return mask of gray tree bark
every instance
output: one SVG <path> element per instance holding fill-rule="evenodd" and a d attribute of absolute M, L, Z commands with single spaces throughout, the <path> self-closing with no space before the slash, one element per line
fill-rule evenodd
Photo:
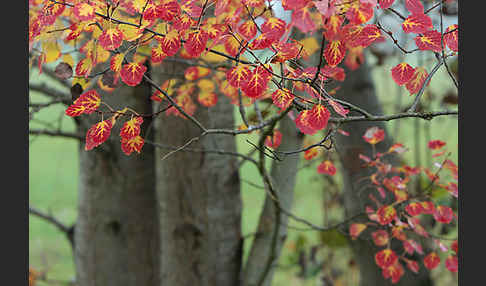
<path fill-rule="evenodd" d="M 147 285 L 159 286 L 158 242 L 158 237 L 155 195 L 155 171 L 153 146 L 146 144 L 140 154 L 132 153 L 129 157 L 122 152 L 119 139 L 119 131 L 126 118 L 119 118 L 111 133 L 110 139 L 98 147 L 88 151 L 84 150 L 85 143 L 81 142 L 79 149 L 80 158 L 78 202 L 78 218 L 76 223 L 74 239 L 74 250 L 77 285 L 84 286 L 125 286 Z M 147 84 L 143 83 L 133 88 L 124 85 L 110 94 L 106 94 L 99 90 L 102 100 L 117 110 L 127 106 L 141 113 L 151 113 L 150 89 Z M 83 135 L 96 122 L 101 120 L 100 116 L 94 114 L 81 118 L 77 131 Z M 145 136 L 151 120 L 145 117 L 140 136 Z"/>
<path fill-rule="evenodd" d="M 265 268 L 269 260 L 272 249 L 274 246 L 275 256 L 271 261 L 272 265 L 278 261 L 279 256 L 287 236 L 287 226 L 288 216 L 282 213 L 280 215 L 280 224 L 278 230 L 278 236 L 276 245 L 272 245 L 273 236 L 275 231 L 276 223 L 275 205 L 272 199 L 267 194 L 264 204 L 262 212 L 260 216 L 256 234 L 247 260 L 245 266 L 243 282 L 244 286 L 257 285 L 263 275 L 266 275 L 262 285 L 271 285 L 272 280 L 275 268 L 272 266 L 269 272 L 265 274 Z M 278 193 L 279 202 L 281 207 L 287 210 L 291 210 L 293 199 L 298 163 L 300 159 L 300 153 L 286 157 L 283 161 L 273 161 L 270 175 L 275 189 Z M 304 135 L 300 134 L 293 121 L 286 115 L 280 122 L 279 130 L 282 134 L 282 142 L 277 150 L 296 150 L 301 148 Z"/>
<path fill-rule="evenodd" d="M 368 195 L 373 189 L 362 189 L 362 178 L 371 175 L 370 169 L 361 167 L 363 163 L 357 155 L 362 154 L 371 157 L 371 146 L 361 137 L 369 127 L 376 126 L 385 130 L 385 140 L 376 145 L 376 152 L 385 152 L 394 143 L 383 122 L 352 122 L 340 127 L 351 134 L 347 136 L 337 136 L 336 146 L 342 165 L 341 173 L 343 177 L 344 186 L 343 187 L 344 201 L 346 217 L 351 217 L 365 211 L 365 205 L 374 206 L 373 202 L 368 199 Z M 383 114 L 381 105 L 377 97 L 371 75 L 371 70 L 366 62 L 356 71 L 346 70 L 346 79 L 341 85 L 338 98 L 352 103 L 376 115 Z M 360 285 L 364 286 L 373 285 L 379 286 L 392 285 L 390 281 L 383 278 L 381 270 L 374 261 L 374 255 L 383 248 L 374 247 L 373 241 L 358 239 L 349 241 L 360 270 Z M 402 286 L 409 285 L 420 286 L 433 285 L 428 272 L 422 267 L 419 274 L 414 274 L 404 266 L 405 274 L 399 283 L 393 285 Z M 398 158 L 393 158 L 388 163 L 398 163 Z M 348 115 L 359 115 L 352 112 Z"/>
<path fill-rule="evenodd" d="M 161 247 L 160 251 L 161 271 L 161 285 L 174 285 L 183 286 L 187 285 L 216 286 L 239 285 L 242 251 L 240 181 L 236 157 L 209 153 L 179 151 L 162 160 L 170 150 L 157 149 L 156 157 L 158 216 L 160 220 L 160 229 Z M 178 147 L 186 143 L 192 138 L 199 136 L 201 131 L 193 122 L 173 115 L 167 116 L 163 115 L 156 120 L 156 141 L 164 145 Z M 208 108 L 201 106 L 194 100 L 198 107 L 194 116 L 207 128 L 234 128 L 233 107 L 226 96 L 218 94 L 218 102 L 214 107 Z M 227 135 L 208 135 L 191 144 L 188 148 L 219 150 L 236 152 L 235 138 Z M 184 80 L 183 72 L 188 66 L 180 63 L 166 62 L 154 70 L 154 81 L 162 83 L 167 79 L 175 77 Z"/>

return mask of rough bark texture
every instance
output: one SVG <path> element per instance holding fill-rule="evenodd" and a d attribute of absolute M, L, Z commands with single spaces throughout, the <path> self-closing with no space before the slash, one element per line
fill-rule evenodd
<path fill-rule="evenodd" d="M 287 226 L 288 217 L 284 214 L 280 215 L 280 222 L 277 244 L 273 246 L 272 241 L 276 225 L 275 205 L 272 199 L 268 195 L 266 197 L 255 237 L 245 267 L 243 285 L 248 286 L 257 284 L 262 275 L 271 253 L 271 247 L 275 247 L 275 256 L 272 262 L 273 265 L 278 259 L 287 235 Z M 280 204 L 285 210 L 291 210 L 297 171 L 300 156 L 298 154 L 285 157 L 284 161 L 273 161 L 271 172 L 271 177 L 274 187 L 277 191 Z M 282 134 L 282 143 L 277 150 L 296 150 L 302 147 L 303 134 L 298 132 L 293 121 L 287 116 L 281 120 L 278 128 Z M 272 267 L 266 275 L 263 285 L 271 285 L 275 267 Z"/>
<path fill-rule="evenodd" d="M 77 286 L 119 286 L 158 285 L 158 237 L 155 195 L 155 171 L 153 147 L 146 144 L 140 153 L 127 156 L 122 152 L 119 141 L 119 129 L 127 118 L 119 118 L 112 132 L 109 140 L 91 151 L 84 151 L 84 141 L 80 145 L 80 171 L 78 205 L 78 217 L 75 229 L 75 257 Z M 143 82 L 140 86 L 133 88 L 124 85 L 110 94 L 100 92 L 102 100 L 118 110 L 126 106 L 143 113 L 151 113 L 150 88 Z M 93 114 L 82 118 L 78 127 L 80 133 L 85 134 L 88 128 L 97 121 L 101 120 L 100 116 Z M 147 127 L 150 123 L 150 119 L 146 118 L 142 126 L 141 136 L 145 136 Z"/>
<path fill-rule="evenodd" d="M 216 286 L 239 285 L 242 250 L 240 182 L 236 158 L 232 156 L 195 152 L 178 151 L 162 161 L 162 157 L 171 150 L 157 149 L 156 155 L 158 214 L 160 221 L 161 253 L 161 284 L 183 286 L 187 285 Z M 164 115 L 157 119 L 157 130 L 156 141 L 165 145 L 179 147 L 186 143 L 192 138 L 199 136 L 201 131 L 194 123 L 180 117 Z M 209 108 L 201 106 L 194 100 L 198 107 L 194 116 L 207 128 L 234 128 L 233 107 L 225 96 L 219 94 L 217 106 Z M 191 144 L 189 148 L 236 151 L 235 138 L 227 135 L 209 135 Z M 154 80 L 161 83 L 173 76 L 182 79 L 184 70 L 187 66 L 183 64 L 167 62 L 154 70 Z"/>
<path fill-rule="evenodd" d="M 337 136 L 336 147 L 343 167 L 341 171 L 344 184 L 343 188 L 346 217 L 353 216 L 364 211 L 366 205 L 373 206 L 374 204 L 367 198 L 371 189 L 363 189 L 361 179 L 371 174 L 368 168 L 361 168 L 362 162 L 358 157 L 360 153 L 371 157 L 371 146 L 364 141 L 362 136 L 369 127 L 376 126 L 386 131 L 385 140 L 376 145 L 376 152 L 385 152 L 393 142 L 389 135 L 383 122 L 357 122 L 344 124 L 341 128 L 350 133 L 350 136 Z M 351 102 L 357 106 L 361 107 L 373 114 L 382 114 L 382 108 L 375 91 L 370 69 L 365 62 L 357 71 L 346 71 L 346 80 L 342 83 L 338 98 Z M 376 265 L 374 258 L 375 253 L 380 250 L 369 241 L 357 239 L 349 241 L 360 269 L 360 285 L 364 286 L 373 285 L 379 286 L 384 285 L 392 285 L 390 281 L 383 278 L 381 271 Z M 407 270 L 399 283 L 393 285 L 403 286 L 408 285 L 421 286 L 432 285 L 432 282 L 426 270 L 422 268 L 419 274 L 414 274 Z M 356 115 L 351 113 L 348 115 Z"/>

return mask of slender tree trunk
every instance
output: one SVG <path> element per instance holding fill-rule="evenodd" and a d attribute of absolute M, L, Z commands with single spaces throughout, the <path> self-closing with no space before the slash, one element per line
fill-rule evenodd
<path fill-rule="evenodd" d="M 161 258 L 161 284 L 183 286 L 216 286 L 239 285 L 240 271 L 242 255 L 240 183 L 236 157 L 211 153 L 179 151 L 162 160 L 170 150 L 157 149 L 156 154 L 158 216 L 160 220 Z M 164 145 L 179 147 L 186 143 L 192 138 L 199 136 L 201 131 L 193 122 L 173 115 L 168 116 L 164 115 L 157 119 L 156 141 Z M 234 128 L 233 107 L 227 97 L 218 94 L 218 103 L 210 109 L 199 105 L 195 99 L 197 110 L 194 116 L 207 128 Z M 191 144 L 188 148 L 232 151 L 236 152 L 235 138 L 227 135 L 208 135 Z M 178 78 L 183 81 L 183 75 L 186 65 L 178 63 L 165 62 L 154 73 L 154 79 L 161 83 L 170 78 Z"/>
<path fill-rule="evenodd" d="M 276 225 L 275 206 L 273 200 L 268 196 L 266 196 L 255 237 L 245 267 L 243 285 L 248 286 L 253 285 L 257 285 L 263 274 L 266 275 L 263 285 L 271 285 L 271 283 L 275 269 L 273 265 L 278 259 L 287 235 L 287 226 L 288 216 L 282 213 L 280 216 L 277 244 L 273 246 L 272 241 Z M 280 204 L 285 210 L 291 210 L 296 179 L 298 164 L 300 158 L 299 154 L 287 157 L 282 161 L 273 161 L 271 172 L 271 176 L 274 186 L 277 191 Z M 300 134 L 296 128 L 295 123 L 287 116 L 280 121 L 280 125 L 278 129 L 282 134 L 282 143 L 277 150 L 296 150 L 300 148 L 302 144 L 303 134 Z M 269 273 L 264 273 L 267 264 L 269 261 L 272 246 L 274 248 L 275 254 Z"/>
<path fill-rule="evenodd" d="M 362 162 L 357 155 L 362 154 L 372 157 L 371 146 L 364 141 L 362 136 L 369 127 L 376 126 L 386 131 L 385 140 L 376 145 L 376 152 L 384 152 L 394 143 L 383 122 L 357 122 L 344 124 L 341 128 L 350 133 L 350 136 L 337 136 L 336 147 L 343 167 L 341 171 L 344 184 L 343 189 L 346 218 L 364 212 L 366 205 L 373 206 L 374 204 L 367 198 L 372 189 L 363 189 L 361 179 L 371 174 L 370 169 L 361 167 Z M 377 97 L 371 75 L 371 70 L 365 62 L 357 71 L 346 71 L 347 77 L 339 91 L 339 98 L 350 102 L 365 109 L 373 114 L 382 114 L 381 105 Z M 387 285 L 392 285 L 390 281 L 383 278 L 381 270 L 374 261 L 374 256 L 380 249 L 376 247 L 369 241 L 358 239 L 350 241 L 355 259 L 360 269 L 360 285 L 365 286 L 372 285 L 376 286 Z M 419 274 L 414 274 L 409 270 L 405 268 L 405 274 L 397 285 L 402 286 L 409 285 L 420 286 L 433 285 L 428 272 L 422 267 Z M 390 163 L 397 163 L 398 159 L 394 158 Z"/>
<path fill-rule="evenodd" d="M 155 195 L 155 171 L 153 146 L 146 144 L 140 154 L 132 153 L 129 157 L 122 152 L 119 141 L 119 131 L 126 118 L 120 118 L 111 133 L 110 139 L 95 149 L 88 151 L 84 150 L 84 141 L 80 145 L 80 171 L 78 205 L 78 217 L 75 229 L 74 247 L 77 281 L 78 286 L 127 286 L 149 285 L 158 286 L 158 237 Z M 117 109 L 128 106 L 141 113 L 151 113 L 150 88 L 144 83 L 132 89 L 124 85 L 109 95 L 99 91 L 102 96 L 102 100 Z M 92 124 L 102 119 L 94 114 L 81 120 L 77 130 L 84 135 Z M 145 136 L 147 127 L 151 122 L 146 118 L 140 135 Z"/>

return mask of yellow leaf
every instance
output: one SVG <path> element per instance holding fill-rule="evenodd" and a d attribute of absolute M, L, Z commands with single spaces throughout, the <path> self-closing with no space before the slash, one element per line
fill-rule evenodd
<path fill-rule="evenodd" d="M 314 37 L 308 37 L 298 42 L 303 45 L 304 49 L 307 53 L 309 55 L 310 55 L 317 51 L 320 47 L 318 42 L 317 41 Z"/>
<path fill-rule="evenodd" d="M 212 63 L 222 62 L 226 60 L 226 58 L 224 57 L 211 52 L 209 52 L 202 55 L 201 58 L 202 59 Z M 224 53 L 225 54 L 227 53 L 224 48 L 224 46 L 220 44 L 213 47 L 213 50 Z M 208 46 L 211 46 L 209 43 Z"/>
<path fill-rule="evenodd" d="M 57 41 L 55 42 L 43 42 L 42 45 L 42 49 L 45 54 L 46 54 L 45 63 L 48 63 L 56 61 L 61 55 L 61 53 L 58 43 L 57 45 Z"/>
<path fill-rule="evenodd" d="M 72 86 L 73 86 L 78 83 L 80 84 L 84 91 L 85 90 L 89 87 L 89 80 L 88 80 L 84 78 L 79 77 L 75 77 L 72 82 Z"/>
<path fill-rule="evenodd" d="M 74 60 L 72 56 L 69 54 L 65 54 L 63 57 L 63 62 L 66 62 L 68 64 L 72 67 L 74 67 L 75 63 L 74 65 Z"/>
<path fill-rule="evenodd" d="M 211 81 L 207 79 L 202 79 L 198 81 L 197 86 L 198 86 L 200 90 L 204 91 L 205 93 L 209 93 L 214 91 L 215 87 L 214 83 Z"/>

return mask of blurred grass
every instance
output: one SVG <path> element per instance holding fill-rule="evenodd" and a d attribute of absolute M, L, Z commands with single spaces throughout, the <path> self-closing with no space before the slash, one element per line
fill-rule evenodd
<path fill-rule="evenodd" d="M 75 140 L 42 136 L 30 136 L 29 153 L 29 203 L 43 211 L 50 210 L 54 216 L 69 225 L 75 221 L 78 177 L 78 144 Z M 74 277 L 74 267 L 71 250 L 68 242 L 56 228 L 33 216 L 29 218 L 29 264 L 37 270 L 47 270 L 49 279 L 70 280 Z M 323 225 L 322 208 L 323 180 L 317 174 L 315 170 L 317 162 L 311 168 L 307 168 L 298 173 L 293 212 L 297 215 L 319 225 Z M 243 201 L 242 230 L 243 235 L 254 232 L 258 221 L 265 194 L 262 190 L 242 181 L 241 197 Z M 420 121 L 421 126 L 430 123 L 431 139 L 439 139 L 447 142 L 447 146 L 452 152 L 451 159 L 457 163 L 457 118 L 440 117 L 430 121 Z M 395 63 L 373 69 L 377 92 L 383 103 L 386 115 L 393 112 L 396 99 L 397 86 L 389 78 L 388 72 Z M 74 125 L 71 119 L 63 116 L 64 108 L 60 104 L 45 109 L 35 114 L 35 120 L 29 125 L 34 128 L 45 128 L 46 123 L 51 124 L 57 128 L 60 122 L 63 130 L 74 130 Z M 296 276 L 299 271 L 296 267 L 284 268 L 276 272 L 273 285 L 316 285 L 315 278 L 304 281 Z M 395 136 L 395 141 L 402 143 L 412 150 L 414 149 L 414 119 L 401 119 L 399 131 Z M 286 245 L 279 263 L 283 265 L 289 262 L 290 248 L 300 233 L 310 242 L 316 243 L 318 239 L 318 232 L 299 232 L 290 228 Z M 433 79 L 428 91 L 441 96 L 452 86 L 447 74 L 441 69 Z M 263 185 L 256 169 L 252 164 L 246 163 L 241 170 L 241 178 L 261 186 Z M 240 152 L 245 153 L 251 148 L 245 139 L 256 143 L 258 139 L 253 135 L 237 136 L 237 147 Z M 55 84 L 46 77 L 32 74 L 30 82 L 44 82 L 50 84 Z M 414 100 L 403 87 L 403 107 L 408 105 Z M 31 92 L 31 102 L 39 102 L 46 99 L 41 95 Z M 409 151 L 404 155 L 410 165 L 415 166 L 413 152 Z M 426 142 L 422 135 L 422 162 L 425 161 Z M 244 251 L 246 257 L 252 238 L 245 240 Z M 390 133 L 398 120 L 387 123 Z M 432 110 L 444 109 L 437 106 L 433 106 Z M 299 226 L 292 221 L 293 226 Z M 332 216 L 338 216 L 337 212 Z"/>

